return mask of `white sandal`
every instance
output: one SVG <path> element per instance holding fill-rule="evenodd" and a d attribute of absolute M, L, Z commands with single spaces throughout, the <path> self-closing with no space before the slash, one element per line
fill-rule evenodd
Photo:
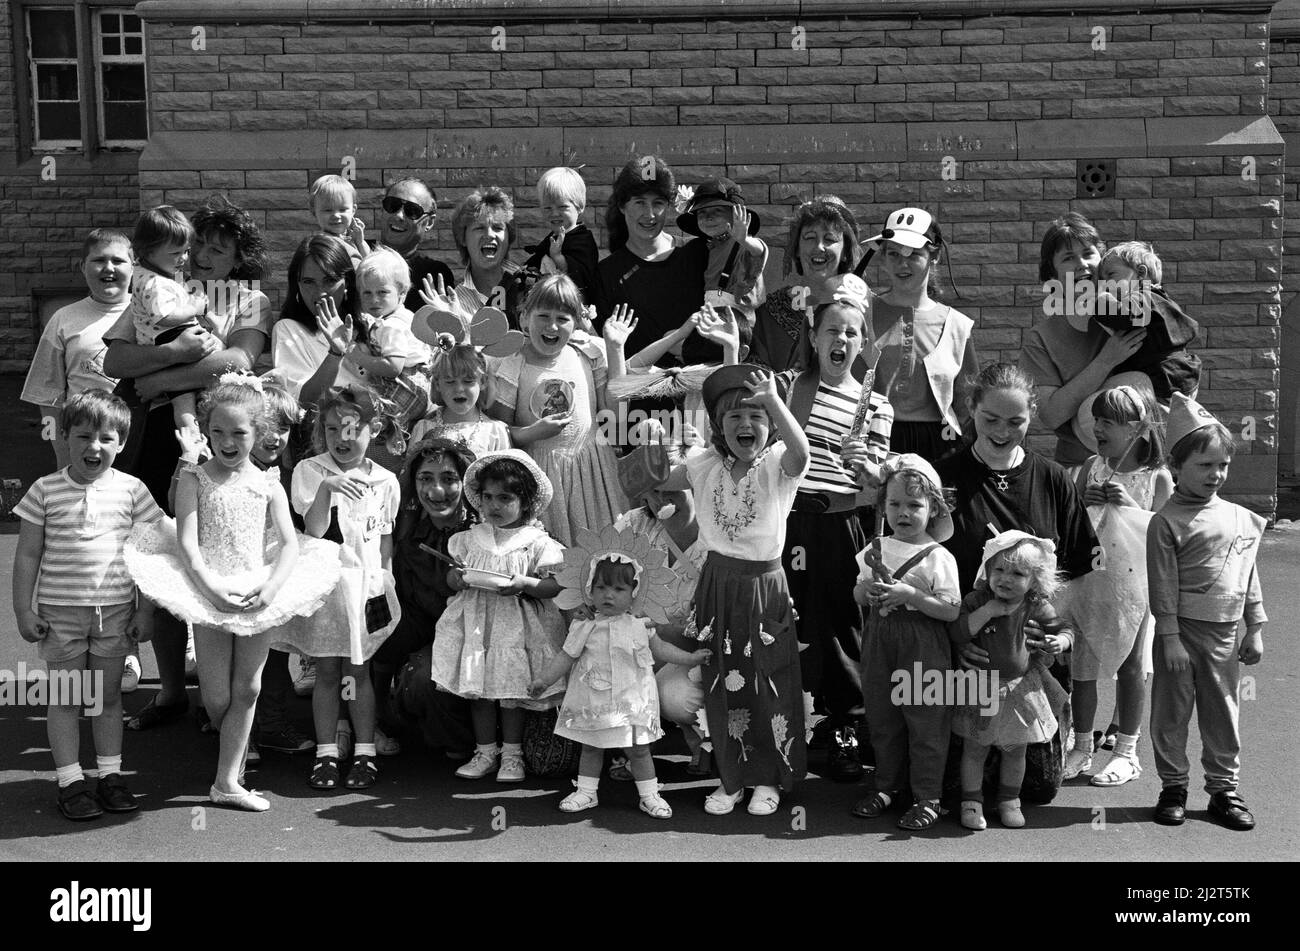
<path fill-rule="evenodd" d="M 668 819 L 672 817 L 672 808 L 657 792 L 648 796 L 642 797 L 639 804 L 640 809 L 648 815 L 657 819 Z"/>
<path fill-rule="evenodd" d="M 731 813 L 744 794 L 743 788 L 734 794 L 727 793 L 721 784 L 717 789 L 706 797 L 704 804 L 705 812 L 711 815 L 725 815 Z"/>
<path fill-rule="evenodd" d="M 774 814 L 778 809 L 780 802 L 780 791 L 776 787 L 766 786 L 756 786 L 747 808 L 749 814 L 757 816 L 766 816 Z"/>
<path fill-rule="evenodd" d="M 1122 785 L 1139 777 L 1142 771 L 1140 764 L 1135 756 L 1130 756 L 1122 754 L 1114 754 L 1104 769 L 1091 778 L 1091 785 L 1102 787 L 1113 787 Z"/>
<path fill-rule="evenodd" d="M 1092 754 L 1075 749 L 1071 749 L 1067 755 L 1063 769 L 1062 780 L 1069 780 L 1074 779 L 1092 767 Z"/>
<path fill-rule="evenodd" d="M 598 807 L 598 797 L 584 790 L 579 789 L 567 796 L 559 805 L 560 810 L 567 813 L 574 813 Z"/>

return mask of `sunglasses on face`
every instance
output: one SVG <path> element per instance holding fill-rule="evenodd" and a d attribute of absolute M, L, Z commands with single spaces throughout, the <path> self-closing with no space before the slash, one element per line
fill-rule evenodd
<path fill-rule="evenodd" d="M 393 214 L 403 211 L 407 219 L 417 220 L 431 213 L 417 203 L 406 201 L 393 196 L 385 196 L 382 200 L 382 208 L 386 213 Z"/>

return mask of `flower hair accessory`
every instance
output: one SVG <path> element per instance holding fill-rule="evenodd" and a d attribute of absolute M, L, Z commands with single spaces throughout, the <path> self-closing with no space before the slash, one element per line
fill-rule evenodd
<path fill-rule="evenodd" d="M 246 386 L 260 393 L 264 393 L 263 382 L 258 376 L 237 371 L 230 371 L 220 375 L 217 380 L 218 385 L 227 385 Z"/>
<path fill-rule="evenodd" d="M 611 525 L 597 532 L 579 528 L 574 545 L 565 549 L 563 565 L 554 578 L 563 588 L 553 601 L 558 608 L 569 610 L 590 603 L 592 580 L 598 563 L 605 560 L 633 565 L 636 582 L 630 612 L 659 624 L 667 623 L 673 606 L 675 574 L 666 564 L 667 553 L 651 546 L 648 538 L 629 529 L 620 530 Z"/>
<path fill-rule="evenodd" d="M 426 305 L 416 312 L 412 321 L 412 331 L 418 339 L 444 353 L 458 345 L 467 344 L 473 346 L 487 356 L 502 357 L 513 355 L 521 349 L 527 338 L 522 332 L 510 329 L 508 318 L 501 310 L 493 307 L 479 308 L 467 325 L 458 313 L 441 309 L 433 305 Z"/>

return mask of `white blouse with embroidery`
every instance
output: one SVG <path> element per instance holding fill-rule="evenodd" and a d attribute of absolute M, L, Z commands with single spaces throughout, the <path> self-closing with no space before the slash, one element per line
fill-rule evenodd
<path fill-rule="evenodd" d="M 807 466 L 793 477 L 784 473 L 781 464 L 787 447 L 780 441 L 767 449 L 738 482 L 732 478 L 723 458 L 715 448 L 687 459 L 686 466 L 697 509 L 700 538 L 707 550 L 739 559 L 761 561 L 780 559 L 784 547 L 787 518 Z"/>

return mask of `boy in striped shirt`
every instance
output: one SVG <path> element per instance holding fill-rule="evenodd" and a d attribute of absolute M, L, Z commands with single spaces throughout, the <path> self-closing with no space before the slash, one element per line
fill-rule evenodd
<path fill-rule="evenodd" d="M 111 467 L 129 435 L 130 410 L 122 400 L 99 388 L 69 398 L 62 409 L 60 430 L 69 448 L 69 466 L 36 481 L 13 512 L 22 520 L 13 573 L 13 598 L 20 636 L 36 645 L 52 676 L 46 727 L 56 768 L 59 812 L 71 820 L 89 820 L 109 812 L 131 812 L 139 807 L 122 780 L 122 707 L 120 687 L 124 662 L 136 642 L 149 640 L 153 606 L 138 597 L 123 560 L 123 548 L 134 524 L 157 520 L 163 515 L 141 480 Z M 94 798 L 90 794 L 79 762 L 79 719 L 85 703 L 100 709 L 92 724 L 99 779 Z M 88 683 L 81 671 L 89 671 L 93 688 L 101 697 L 69 696 L 53 689 L 56 677 Z"/>

